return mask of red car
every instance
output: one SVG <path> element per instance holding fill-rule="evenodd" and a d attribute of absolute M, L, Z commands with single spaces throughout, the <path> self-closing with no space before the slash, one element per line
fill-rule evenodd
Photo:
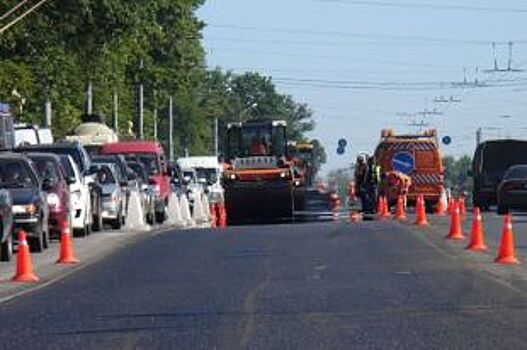
<path fill-rule="evenodd" d="M 61 224 L 66 220 L 71 226 L 70 213 L 70 199 L 69 184 L 66 176 L 61 164 L 60 159 L 57 155 L 49 153 L 29 153 L 27 155 L 33 162 L 39 176 L 50 185 L 47 191 L 47 200 L 49 211 L 49 220 L 48 218 L 50 236 L 60 237 Z"/>
<path fill-rule="evenodd" d="M 136 161 L 142 163 L 145 167 L 150 178 L 150 184 L 155 187 L 155 214 L 156 222 L 161 223 L 166 219 L 166 213 L 171 190 L 170 183 L 170 172 L 168 171 L 167 162 L 164 151 L 160 143 L 151 141 L 125 141 L 121 142 L 109 143 L 103 145 L 99 154 L 106 155 L 117 154 L 124 155 L 127 161 Z"/>

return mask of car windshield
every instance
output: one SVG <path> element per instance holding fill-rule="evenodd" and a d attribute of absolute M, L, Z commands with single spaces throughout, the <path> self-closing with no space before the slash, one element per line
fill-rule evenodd
<path fill-rule="evenodd" d="M 214 183 L 217 181 L 218 177 L 217 170 L 213 168 L 196 168 L 196 172 L 198 179 L 202 179 L 203 178 L 209 183 Z"/>
<path fill-rule="evenodd" d="M 42 179 L 50 180 L 54 184 L 58 182 L 62 177 L 59 169 L 56 164 L 53 160 L 48 158 L 34 157 L 32 159 L 35 165 L 37 172 Z"/>
<path fill-rule="evenodd" d="M 126 154 L 125 157 L 127 161 L 133 161 L 142 163 L 147 171 L 149 175 L 160 175 L 161 171 L 159 164 L 157 160 L 157 156 L 154 154 L 138 153 L 140 154 Z"/>
<path fill-rule="evenodd" d="M 0 159 L 0 187 L 5 188 L 18 188 L 33 187 L 38 186 L 38 181 L 31 170 L 29 163 L 19 160 L 4 159 Z"/>
<path fill-rule="evenodd" d="M 135 173 L 142 182 L 147 183 L 148 181 L 148 176 L 146 173 L 143 165 L 139 163 L 128 163 L 129 168 Z"/>

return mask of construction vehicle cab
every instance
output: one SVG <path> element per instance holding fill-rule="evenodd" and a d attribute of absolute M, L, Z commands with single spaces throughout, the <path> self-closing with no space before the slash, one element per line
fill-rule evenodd
<path fill-rule="evenodd" d="M 382 179 L 379 192 L 387 197 L 390 204 L 396 203 L 398 195 L 405 195 L 410 203 L 414 203 L 418 195 L 423 195 L 429 209 L 436 204 L 444 189 L 444 171 L 435 129 L 430 129 L 421 134 L 405 135 L 397 135 L 391 130 L 382 130 L 381 139 L 375 151 L 375 161 L 381 168 Z"/>
<path fill-rule="evenodd" d="M 244 122 L 228 124 L 226 134 L 226 161 L 224 166 L 223 181 L 228 216 L 230 223 L 260 218 L 291 218 L 293 214 L 293 179 L 291 163 L 287 161 L 287 148 L 286 121 L 254 120 Z"/>

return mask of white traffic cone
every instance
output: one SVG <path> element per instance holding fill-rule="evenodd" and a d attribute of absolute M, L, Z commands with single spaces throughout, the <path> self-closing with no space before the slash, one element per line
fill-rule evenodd
<path fill-rule="evenodd" d="M 137 191 L 133 191 L 130 193 L 128 209 L 126 219 L 126 224 L 125 226 L 126 230 L 135 231 L 145 231 L 150 229 L 150 226 L 146 223 L 145 219 L 145 215 L 141 203 L 140 195 Z"/>
<path fill-rule="evenodd" d="M 176 193 L 172 193 L 170 196 L 169 200 L 168 213 L 168 220 L 169 224 L 174 225 L 178 227 L 185 227 L 187 223 L 186 223 L 181 214 L 180 204 L 179 203 L 179 199 Z"/>
<path fill-rule="evenodd" d="M 195 224 L 191 214 L 189 205 L 188 200 L 186 195 L 182 195 L 180 198 L 180 210 L 183 221 L 185 222 L 187 227 L 193 227 Z"/>
<path fill-rule="evenodd" d="M 203 195 L 202 195 L 198 197 L 200 198 L 195 199 L 193 210 L 192 217 L 197 225 L 201 226 L 206 223 L 206 218 L 203 206 Z"/>

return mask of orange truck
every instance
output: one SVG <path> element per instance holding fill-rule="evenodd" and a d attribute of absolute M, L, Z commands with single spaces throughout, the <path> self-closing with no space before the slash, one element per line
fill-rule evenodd
<path fill-rule="evenodd" d="M 283 219 L 293 219 L 295 186 L 301 185 L 294 177 L 292 164 L 288 159 L 286 122 L 279 120 L 251 120 L 246 122 L 228 123 L 226 133 L 225 160 L 222 184 L 225 190 L 225 203 L 228 215 L 229 224 L 264 218 Z"/>
<path fill-rule="evenodd" d="M 414 203 L 417 196 L 423 195 L 428 208 L 435 206 L 444 189 L 444 171 L 441 154 L 435 129 L 426 130 L 422 134 L 404 135 L 396 135 L 393 130 L 382 130 L 380 141 L 375 150 L 375 160 L 380 169 L 382 179 L 379 189 L 380 195 L 386 195 L 390 204 L 395 204 L 399 194 L 405 195 L 410 204 Z"/>

